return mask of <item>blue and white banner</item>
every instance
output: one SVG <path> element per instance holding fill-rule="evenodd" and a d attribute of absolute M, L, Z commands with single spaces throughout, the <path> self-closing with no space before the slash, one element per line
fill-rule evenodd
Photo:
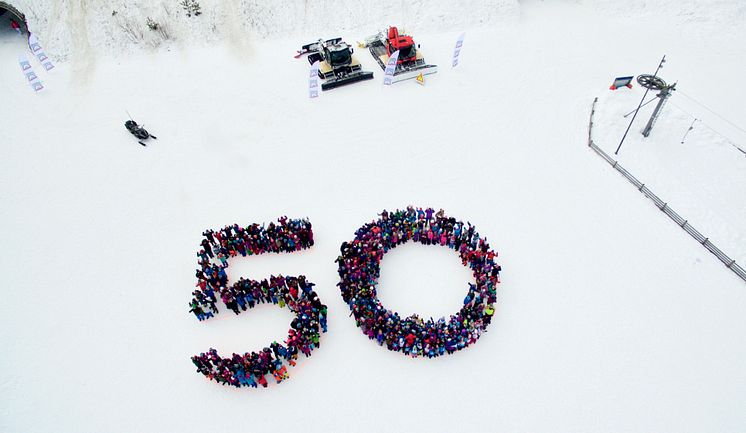
<path fill-rule="evenodd" d="M 317 98 L 319 95 L 319 75 L 318 77 L 320 62 L 316 60 L 311 66 L 309 74 L 309 98 Z"/>
<path fill-rule="evenodd" d="M 37 92 L 43 89 L 44 87 L 42 83 L 39 79 L 25 55 L 21 54 L 19 57 L 19 64 L 21 68 L 22 72 L 33 89 Z"/>
<path fill-rule="evenodd" d="M 394 72 L 395 74 L 399 53 L 399 49 L 391 55 L 387 63 L 384 73 L 384 78 L 383 85 L 391 85 L 393 82 Z"/>
<path fill-rule="evenodd" d="M 54 65 L 45 53 L 38 39 L 34 34 L 30 34 L 28 42 L 30 50 L 36 56 L 38 60 L 47 71 L 49 71 L 54 68 Z"/>
<path fill-rule="evenodd" d="M 462 33 L 458 38 L 458 39 L 456 43 L 453 55 L 452 66 L 452 67 L 456 67 L 459 63 L 459 59 L 464 40 L 465 36 L 465 33 Z"/>

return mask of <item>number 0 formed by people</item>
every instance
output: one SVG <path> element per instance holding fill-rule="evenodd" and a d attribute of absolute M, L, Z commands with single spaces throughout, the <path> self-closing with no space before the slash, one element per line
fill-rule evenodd
<path fill-rule="evenodd" d="M 471 224 L 446 216 L 442 210 L 415 208 L 410 206 L 403 210 L 384 211 L 375 219 L 358 229 L 353 240 L 343 243 L 337 260 L 341 294 L 362 332 L 377 344 L 412 357 L 435 357 L 456 352 L 476 342 L 490 323 L 495 311 L 496 293 L 501 268 L 495 261 L 497 255 Z M 273 380 L 278 384 L 289 378 L 287 365 L 295 366 L 300 352 L 307 357 L 320 345 L 320 335 L 327 330 L 327 309 L 313 289 L 314 285 L 303 276 L 271 276 L 260 281 L 242 278 L 229 285 L 226 270 L 232 257 L 272 253 L 289 253 L 312 247 L 314 243 L 312 226 L 309 220 L 281 218 L 267 225 L 255 223 L 245 227 L 236 224 L 217 230 L 205 230 L 198 255 L 197 286 L 190 304 L 190 310 L 200 321 L 208 320 L 218 314 L 217 301 L 237 315 L 260 304 L 269 303 L 290 309 L 295 315 L 285 340 L 280 343 L 274 341 L 260 350 L 224 357 L 213 348 L 191 358 L 198 372 L 219 383 L 237 387 L 266 387 Z M 471 269 L 475 281 L 469 283 L 466 296 L 460 309 L 448 318 L 425 319 L 415 314 L 405 318 L 385 307 L 376 297 L 381 260 L 387 251 L 409 241 L 426 245 L 437 245 L 455 250 L 464 265 Z"/>

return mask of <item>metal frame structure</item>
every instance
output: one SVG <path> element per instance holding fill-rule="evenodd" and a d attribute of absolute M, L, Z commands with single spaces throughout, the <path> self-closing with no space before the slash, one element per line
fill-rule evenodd
<path fill-rule="evenodd" d="M 656 206 L 660 210 L 700 244 L 719 259 L 724 265 L 744 281 L 746 281 L 746 270 L 733 259 L 727 255 L 712 242 L 669 206 L 652 191 L 647 186 L 619 164 L 619 162 L 615 160 L 595 144 L 592 138 L 593 118 L 598 98 L 595 98 L 591 110 L 588 131 L 588 146 L 592 149 L 639 190 L 643 194 L 651 200 Z"/>

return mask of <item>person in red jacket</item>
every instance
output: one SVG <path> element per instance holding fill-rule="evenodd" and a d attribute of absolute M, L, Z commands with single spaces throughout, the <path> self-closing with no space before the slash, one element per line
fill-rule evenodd
<path fill-rule="evenodd" d="M 406 343 L 406 347 L 411 347 L 414 343 L 416 339 L 416 337 L 411 333 L 409 333 L 405 338 Z"/>
<path fill-rule="evenodd" d="M 12 29 L 14 29 L 20 35 L 22 35 L 21 28 L 19 24 L 15 20 L 11 19 L 10 25 Z"/>

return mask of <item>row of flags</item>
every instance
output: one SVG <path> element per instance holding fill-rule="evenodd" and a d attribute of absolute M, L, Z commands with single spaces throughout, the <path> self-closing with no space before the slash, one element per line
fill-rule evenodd
<path fill-rule="evenodd" d="M 20 53 L 18 59 L 20 68 L 29 83 L 34 91 L 38 92 L 44 89 L 43 83 L 35 72 L 31 63 L 25 53 Z M 28 45 L 31 52 L 46 71 L 51 71 L 55 66 L 46 54 L 37 37 L 30 33 L 28 40 Z M 22 35 L 19 30 L 19 34 Z"/>
<path fill-rule="evenodd" d="M 34 71 L 32 65 L 24 54 L 19 54 L 19 64 L 21 68 L 22 72 L 32 87 L 34 91 L 38 92 L 44 88 L 43 84 Z"/>
<path fill-rule="evenodd" d="M 311 65 L 309 77 L 309 98 L 317 98 L 319 95 L 319 80 L 318 76 L 319 64 L 321 62 L 317 61 Z M 399 55 L 399 51 L 397 50 L 390 56 L 384 71 L 384 76 L 383 85 L 389 85 L 393 84 L 393 79 Z M 452 68 L 455 68 L 459 63 L 460 55 L 466 33 L 461 33 L 458 38 L 455 46 L 452 58 Z M 416 82 L 419 84 L 424 85 L 424 76 L 421 72 L 416 78 Z"/>
<path fill-rule="evenodd" d="M 311 66 L 309 76 L 309 98 L 317 98 L 319 95 L 319 79 L 318 75 L 320 63 L 317 59 Z"/>
<path fill-rule="evenodd" d="M 34 34 L 30 34 L 29 39 L 29 47 L 34 54 L 45 69 L 45 70 L 49 71 L 55 67 L 44 51 L 38 39 Z"/>

